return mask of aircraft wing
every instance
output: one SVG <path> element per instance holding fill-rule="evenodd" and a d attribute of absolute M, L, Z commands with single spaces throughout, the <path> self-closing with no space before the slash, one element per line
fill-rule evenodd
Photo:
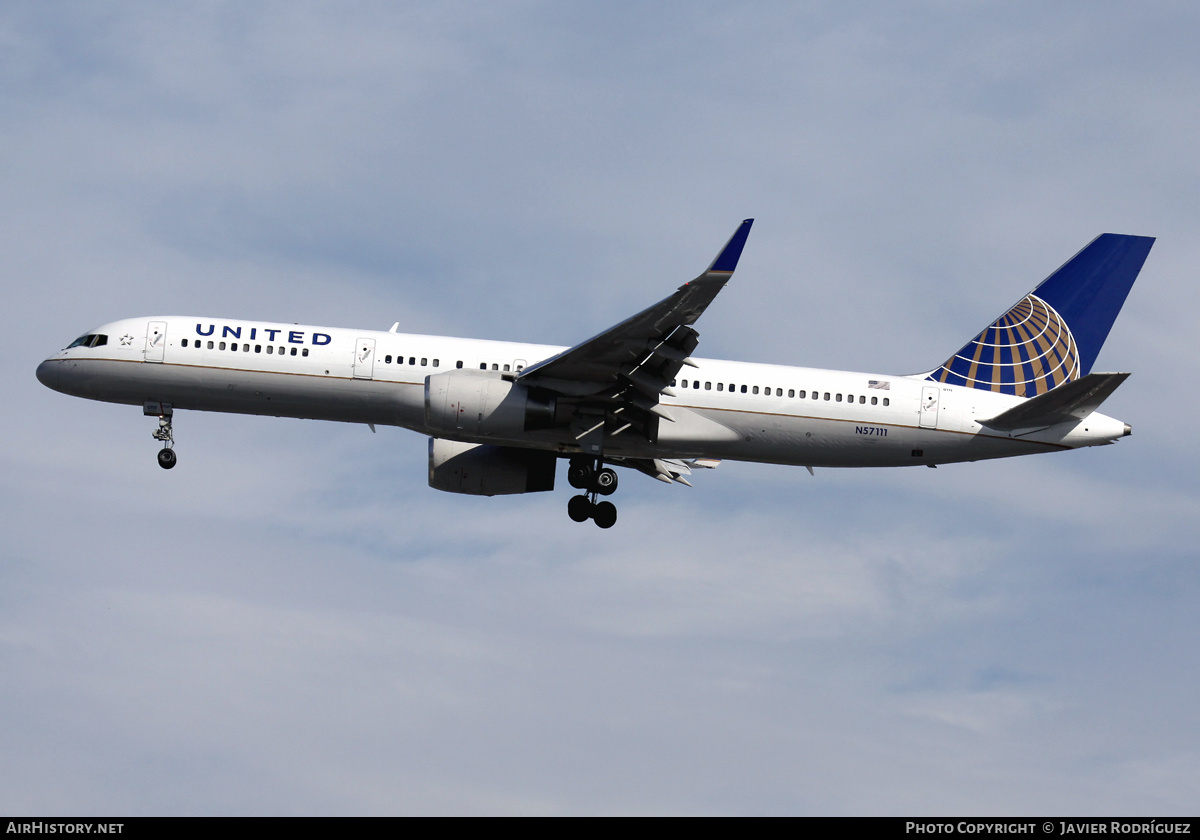
<path fill-rule="evenodd" d="M 614 461 L 614 463 L 633 468 L 666 483 L 681 483 L 690 487 L 692 485 L 687 479 L 695 469 L 714 469 L 720 465 L 720 460 L 711 458 L 675 459 L 621 458 Z"/>
<path fill-rule="evenodd" d="M 990 419 L 977 421 L 982 425 L 1002 431 L 1050 426 L 1062 422 L 1086 418 L 1090 414 L 1127 379 L 1130 373 L 1092 373 L 1081 378 L 1064 384 L 1025 401 Z"/>
<path fill-rule="evenodd" d="M 548 390 L 570 397 L 586 397 L 607 393 L 613 396 L 625 394 L 630 402 L 646 411 L 653 411 L 658 399 L 698 344 L 698 333 L 691 327 L 728 281 L 736 267 L 753 222 L 749 219 L 743 221 L 708 269 L 667 298 L 605 331 L 557 355 L 526 368 L 517 378 L 523 384 Z"/>

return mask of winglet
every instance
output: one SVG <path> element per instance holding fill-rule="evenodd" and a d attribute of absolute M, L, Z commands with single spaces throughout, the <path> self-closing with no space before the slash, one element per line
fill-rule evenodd
<path fill-rule="evenodd" d="M 754 219 L 746 219 L 741 224 L 710 266 L 707 271 L 712 272 L 731 273 L 735 270 L 753 223 Z"/>

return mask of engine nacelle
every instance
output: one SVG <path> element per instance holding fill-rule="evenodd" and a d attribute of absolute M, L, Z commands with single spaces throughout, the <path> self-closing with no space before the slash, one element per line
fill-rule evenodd
<path fill-rule="evenodd" d="M 465 494 L 490 496 L 547 491 L 553 491 L 557 458 L 553 452 L 459 442 L 436 438 L 429 438 L 429 486 L 442 491 Z"/>
<path fill-rule="evenodd" d="M 488 371 L 456 370 L 445 373 L 428 376 L 425 383 L 425 418 L 428 431 L 449 436 L 519 438 L 524 432 L 554 427 L 555 397 L 551 394 L 527 388 Z"/>

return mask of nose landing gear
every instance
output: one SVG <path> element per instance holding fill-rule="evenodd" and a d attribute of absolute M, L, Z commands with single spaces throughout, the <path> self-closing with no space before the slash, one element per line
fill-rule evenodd
<path fill-rule="evenodd" d="M 597 501 L 598 496 L 608 496 L 616 490 L 618 482 L 617 473 L 612 468 L 603 467 L 600 459 L 578 457 L 571 460 L 568 470 L 568 482 L 577 489 L 585 490 L 584 494 L 573 496 L 568 503 L 568 515 L 574 522 L 583 522 L 591 519 L 602 529 L 611 528 L 617 521 L 617 508 L 609 501 Z"/>
<path fill-rule="evenodd" d="M 159 452 L 157 458 L 159 465 L 164 469 L 171 469 L 177 464 L 177 456 L 173 449 L 173 428 L 172 424 L 173 410 L 169 403 L 148 402 L 144 404 L 144 415 L 158 417 L 159 427 L 151 434 L 154 439 L 162 442 L 164 446 Z"/>

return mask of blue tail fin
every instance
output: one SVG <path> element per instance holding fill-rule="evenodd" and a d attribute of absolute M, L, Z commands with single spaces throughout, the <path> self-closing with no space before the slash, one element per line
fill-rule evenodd
<path fill-rule="evenodd" d="M 1093 364 L 1154 242 L 1154 238 L 1103 233 L 928 376 L 928 380 L 1027 397 L 1036 396 L 1089 373 Z"/>

